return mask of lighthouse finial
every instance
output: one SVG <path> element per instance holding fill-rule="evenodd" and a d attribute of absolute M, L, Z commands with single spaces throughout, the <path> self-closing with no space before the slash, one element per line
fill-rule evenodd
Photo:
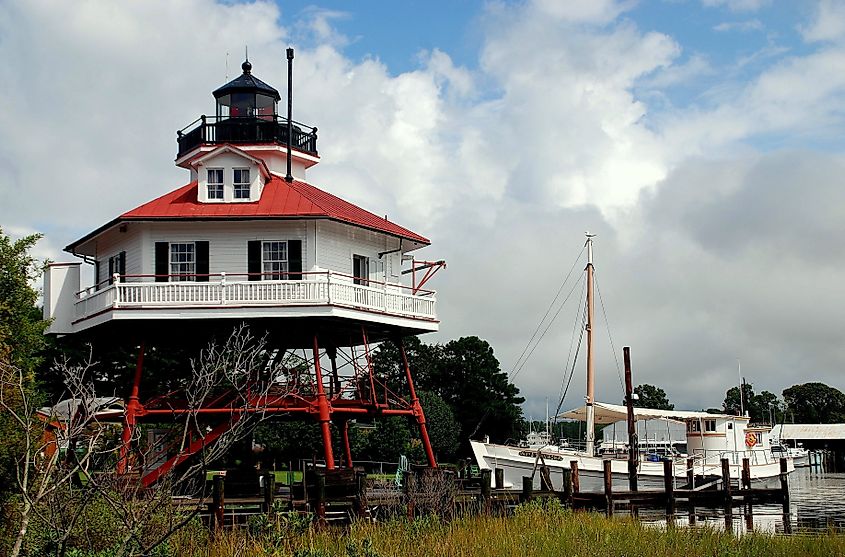
<path fill-rule="evenodd" d="M 252 65 L 249 61 L 248 58 L 248 46 L 245 45 L 245 60 L 242 65 L 242 69 L 245 74 L 249 74 L 251 73 Z"/>

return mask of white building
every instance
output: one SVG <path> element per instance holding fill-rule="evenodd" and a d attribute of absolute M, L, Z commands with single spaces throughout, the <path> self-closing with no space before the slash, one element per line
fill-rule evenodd
<path fill-rule="evenodd" d="M 189 172 L 187 183 L 165 195 L 126 212 L 68 245 L 65 250 L 95 267 L 94 285 L 80 285 L 79 263 L 51 264 L 45 277 L 44 316 L 53 321 L 48 332 L 59 334 L 75 333 L 109 323 L 150 321 L 154 330 L 170 327 L 176 318 L 182 330 L 186 320 L 225 319 L 249 320 L 284 317 L 336 319 L 350 318 L 401 329 L 405 334 L 435 331 L 438 327 L 434 294 L 402 280 L 402 266 L 412 252 L 431 243 L 426 238 L 386 219 L 345 201 L 307 182 L 306 171 L 320 161 L 316 148 L 316 130 L 292 126 L 291 181 L 287 181 L 287 120 L 276 115 L 279 92 L 252 76 L 250 63 L 245 61 L 243 75 L 215 92 L 217 116 L 203 117 L 179 133 L 176 165 Z"/>

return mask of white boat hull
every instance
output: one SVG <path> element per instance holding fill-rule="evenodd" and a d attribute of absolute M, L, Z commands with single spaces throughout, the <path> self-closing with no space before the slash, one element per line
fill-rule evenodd
<path fill-rule="evenodd" d="M 538 458 L 538 450 L 474 441 L 470 441 L 471 446 L 479 468 L 493 470 L 500 468 L 504 473 L 504 485 L 505 489 L 522 490 L 522 477 L 534 475 L 534 489 L 540 488 L 539 473 L 535 473 L 535 469 L 543 464 L 549 467 L 552 484 L 557 491 L 563 488 L 563 470 L 569 470 L 571 461 L 577 461 L 580 487 L 582 491 L 595 491 L 603 489 L 603 458 L 589 455 L 579 451 L 564 449 L 539 451 L 543 458 Z M 748 451 L 748 453 L 723 454 L 729 460 L 731 478 L 741 478 L 742 456 L 748 457 L 751 462 L 750 470 L 752 482 L 759 484 L 778 480 L 780 471 L 779 461 L 763 455 L 763 451 Z M 664 481 L 664 462 L 641 461 L 638 466 L 638 489 L 662 488 Z M 707 459 L 697 458 L 694 468 L 694 476 L 721 478 L 721 455 L 713 455 Z M 610 459 L 614 489 L 628 489 L 628 461 L 620 459 Z M 686 483 L 687 473 L 686 459 L 676 459 L 673 464 L 676 482 Z M 792 460 L 788 459 L 787 473 L 795 470 Z"/>

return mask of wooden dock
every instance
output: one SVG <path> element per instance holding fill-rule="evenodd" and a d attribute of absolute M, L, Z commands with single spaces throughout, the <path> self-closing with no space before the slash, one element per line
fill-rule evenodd
<path fill-rule="evenodd" d="M 216 529 L 244 524 L 251 516 L 264 513 L 285 512 L 307 513 L 320 523 L 348 522 L 355 519 L 378 520 L 399 514 L 411 517 L 426 514 L 437 514 L 447 518 L 457 513 L 508 513 L 517 505 L 539 498 L 554 498 L 567 508 L 605 512 L 609 516 L 622 513 L 637 515 L 640 509 L 662 509 L 668 518 L 675 517 L 681 507 L 694 524 L 697 508 L 719 508 L 724 510 L 726 521 L 732 519 L 735 508 L 750 517 L 753 505 L 780 503 L 784 514 L 789 514 L 790 505 L 786 459 L 780 459 L 780 485 L 776 488 L 752 488 L 748 460 L 744 458 L 742 478 L 731 478 L 727 459 L 722 459 L 722 478 L 705 480 L 689 476 L 685 484 L 677 485 L 671 461 L 664 461 L 664 488 L 655 490 L 614 490 L 609 459 L 604 462 L 604 489 L 600 491 L 581 491 L 577 460 L 570 463 L 571 469 L 564 471 L 563 490 L 553 490 L 548 467 L 538 467 L 542 488 L 533 490 L 533 477 L 524 477 L 521 490 L 504 489 L 503 470 L 482 470 L 474 477 L 464 477 L 451 470 L 423 468 L 405 472 L 401 488 L 390 482 L 379 483 L 367 478 L 364 472 L 351 469 L 328 470 L 317 468 L 306 470 L 302 481 L 286 486 L 276 486 L 272 472 L 264 473 L 260 495 L 226 498 L 223 476 L 214 476 L 211 498 L 207 500 L 177 499 L 178 504 L 204 507 L 200 514 Z"/>

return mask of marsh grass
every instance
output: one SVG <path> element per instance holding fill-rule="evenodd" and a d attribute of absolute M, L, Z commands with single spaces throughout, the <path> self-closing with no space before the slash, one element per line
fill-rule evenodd
<path fill-rule="evenodd" d="M 512 516 L 465 516 L 446 522 L 432 515 L 414 520 L 395 519 L 384 523 L 357 522 L 345 528 L 308 529 L 275 536 L 272 541 L 265 535 L 254 535 L 245 530 L 224 532 L 211 541 L 199 536 L 180 536 L 173 540 L 174 554 L 179 556 L 242 557 L 288 556 L 299 557 L 421 557 L 440 556 L 493 557 L 552 556 L 697 557 L 748 557 L 845 556 L 845 536 L 833 532 L 808 535 L 783 536 L 753 532 L 740 536 L 709 528 L 680 528 L 656 529 L 627 518 L 608 519 L 597 513 L 582 512 L 574 513 L 555 504 L 534 503 L 518 507 Z"/>

